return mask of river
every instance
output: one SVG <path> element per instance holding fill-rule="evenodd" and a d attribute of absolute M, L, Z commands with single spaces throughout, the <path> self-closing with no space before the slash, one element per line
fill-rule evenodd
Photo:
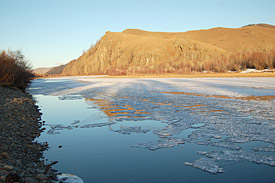
<path fill-rule="evenodd" d="M 275 182 L 275 78 L 153 78 L 139 79 L 88 77 L 71 77 L 40 79 L 34 80 L 28 90 L 34 97 L 41 111 L 46 130 L 42 134 L 37 140 L 41 142 L 48 142 L 50 149 L 43 154 L 48 162 L 58 161 L 54 168 L 63 173 L 72 173 L 82 178 L 85 183 L 165 183 L 169 182 L 178 183 L 186 182 L 190 183 L 247 182 L 245 183 Z"/>

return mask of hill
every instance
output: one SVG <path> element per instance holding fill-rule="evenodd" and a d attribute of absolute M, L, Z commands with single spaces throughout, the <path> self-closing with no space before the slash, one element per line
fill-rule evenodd
<path fill-rule="evenodd" d="M 275 64 L 275 55 L 272 51 L 275 44 L 275 30 L 274 26 L 266 24 L 258 24 L 235 28 L 215 28 L 206 30 L 202 30 L 174 33 L 156 32 L 152 32 L 135 29 L 127 29 L 122 32 L 107 32 L 100 40 L 97 44 L 77 59 L 70 62 L 64 67 L 62 74 L 67 75 L 113 74 L 157 73 L 181 73 L 185 72 L 210 70 L 220 72 L 227 70 L 236 70 L 243 69 L 247 67 L 272 68 Z"/>
<path fill-rule="evenodd" d="M 45 73 L 46 74 L 48 75 L 61 74 L 65 66 L 66 65 L 59 65 L 61 66 L 57 66 L 52 68 Z"/>
<path fill-rule="evenodd" d="M 275 26 L 266 24 L 254 24 L 256 25 L 245 26 L 241 28 L 216 28 L 205 30 L 199 30 L 191 31 L 180 33 L 171 33 L 155 32 L 151 32 L 134 29 L 128 29 L 122 32 L 129 34 L 152 37 L 173 38 L 179 39 L 181 38 L 185 38 L 202 42 L 224 49 L 228 52 L 232 52 L 234 53 L 238 52 L 255 51 L 261 51 L 265 49 L 270 49 L 274 47 L 275 43 Z"/>
<path fill-rule="evenodd" d="M 45 74 L 54 67 L 41 67 L 39 68 L 33 69 L 32 72 L 37 75 L 41 75 Z"/>

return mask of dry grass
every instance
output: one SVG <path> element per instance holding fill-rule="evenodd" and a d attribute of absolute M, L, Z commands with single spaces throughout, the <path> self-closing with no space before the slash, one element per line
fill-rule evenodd
<path fill-rule="evenodd" d="M 258 25 L 249 26 L 238 28 L 223 28 L 221 27 L 204 30 L 197 30 L 185 32 L 167 33 L 169 32 L 152 32 L 135 29 L 128 29 L 122 32 L 125 33 L 140 36 L 151 37 L 155 37 L 169 39 L 187 39 L 194 40 L 218 47 L 232 53 L 254 51 L 265 50 L 272 49 L 275 44 L 275 30 L 274 26 L 268 25 L 264 26 L 260 24 Z"/>

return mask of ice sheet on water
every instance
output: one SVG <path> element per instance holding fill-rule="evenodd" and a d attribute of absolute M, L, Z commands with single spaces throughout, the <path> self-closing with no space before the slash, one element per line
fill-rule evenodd
<path fill-rule="evenodd" d="M 60 132 L 56 130 L 52 129 L 49 129 L 47 132 L 47 134 L 53 135 L 60 134 Z"/>
<path fill-rule="evenodd" d="M 57 175 L 57 177 L 58 181 L 55 182 L 62 183 L 84 183 L 84 181 L 79 177 L 75 175 L 71 174 L 61 174 Z"/>
<path fill-rule="evenodd" d="M 79 121 L 81 120 L 73 120 L 75 121 L 70 124 L 75 125 L 81 122 Z"/>
<path fill-rule="evenodd" d="M 190 127 L 195 128 L 199 128 L 205 126 L 205 123 L 196 123 L 198 124 L 194 124 Z"/>
<path fill-rule="evenodd" d="M 234 151 L 228 150 L 224 150 L 226 151 L 217 151 L 207 152 L 199 151 L 198 153 L 212 159 L 217 160 L 237 161 L 248 161 L 259 164 L 263 164 L 271 166 L 275 166 L 275 155 L 259 154 L 260 153 L 251 152 L 247 152 L 242 150 Z"/>
<path fill-rule="evenodd" d="M 139 133 L 146 133 L 152 130 L 146 129 L 141 128 L 143 127 L 137 126 L 127 127 L 121 126 L 120 129 L 116 130 L 112 129 L 113 132 L 115 132 L 123 134 Z"/>
<path fill-rule="evenodd" d="M 216 142 L 202 141 L 198 141 L 197 144 L 200 145 L 207 145 L 219 147 L 226 148 L 234 150 L 238 150 L 242 148 L 241 147 L 233 143 L 227 142 L 221 142 L 223 141 Z"/>
<path fill-rule="evenodd" d="M 193 140 L 197 140 L 210 141 L 212 139 L 221 139 L 223 135 L 221 132 L 215 130 L 209 129 L 204 129 L 206 130 L 201 130 L 193 131 L 191 135 L 190 134 L 188 139 L 192 141 Z"/>
<path fill-rule="evenodd" d="M 113 122 L 110 122 L 96 123 L 87 124 L 83 125 L 79 125 L 80 121 L 76 120 L 72 123 L 71 123 L 72 125 L 67 126 L 59 124 L 49 125 L 47 125 L 51 127 L 50 128 L 47 132 L 47 134 L 53 135 L 60 134 L 60 131 L 65 130 L 70 130 L 78 128 L 89 128 L 100 127 L 109 126 L 117 123 Z"/>
<path fill-rule="evenodd" d="M 47 132 L 47 134 L 56 135 L 56 134 L 60 134 L 60 131 L 67 129 L 67 130 L 71 130 L 75 128 L 78 128 L 78 126 L 66 126 L 59 124 L 52 124 L 54 125 L 50 125 L 49 124 L 50 128 Z"/>
<path fill-rule="evenodd" d="M 185 165 L 192 166 L 195 168 L 198 168 L 213 174 L 221 173 L 225 172 L 223 170 L 223 168 L 219 167 L 218 163 L 214 160 L 209 158 L 201 158 L 197 160 L 193 163 L 185 162 Z"/>
<path fill-rule="evenodd" d="M 271 155 L 261 154 L 253 152 L 248 152 L 241 150 L 232 151 L 230 150 L 226 150 L 224 151 L 213 151 L 211 152 L 199 151 L 198 154 L 206 156 L 206 157 L 198 159 L 193 163 L 186 162 L 185 165 L 192 166 L 196 168 L 199 168 L 210 173 L 215 174 L 223 172 L 223 169 L 219 167 L 218 161 L 224 160 L 227 161 L 247 161 L 259 164 L 263 164 L 271 166 L 275 166 L 275 156 Z"/>
<path fill-rule="evenodd" d="M 164 148 L 170 148 L 176 146 L 178 146 L 180 144 L 184 144 L 185 142 L 185 140 L 181 138 L 175 138 L 169 137 L 171 138 L 161 139 L 156 142 L 152 142 L 140 143 L 136 145 L 132 145 L 131 147 L 140 148 L 148 148 L 146 149 L 154 151 L 156 150 Z"/>
<path fill-rule="evenodd" d="M 81 128 L 89 128 L 100 127 L 109 126 L 115 124 L 115 122 L 106 122 L 104 123 L 96 123 L 88 124 L 80 126 L 78 127 Z"/>
<path fill-rule="evenodd" d="M 275 146 L 273 145 L 269 145 L 271 146 L 261 147 L 253 147 L 252 150 L 259 151 L 274 152 L 275 152 Z"/>
<path fill-rule="evenodd" d="M 61 100 L 78 100 L 83 99 L 83 96 L 77 95 L 63 95 L 58 97 L 60 101 Z"/>
<path fill-rule="evenodd" d="M 182 133 L 185 130 L 190 128 L 191 127 L 190 123 L 185 122 L 181 121 L 174 121 L 170 122 L 164 122 L 164 123 L 169 125 L 160 130 L 156 130 L 152 132 L 157 135 L 161 138 L 165 138 L 166 137 L 171 136 Z"/>
<path fill-rule="evenodd" d="M 173 136 L 171 135 L 173 134 L 168 131 L 163 129 L 161 130 L 154 130 L 153 133 L 157 135 L 161 138 L 167 138 L 165 137 Z"/>

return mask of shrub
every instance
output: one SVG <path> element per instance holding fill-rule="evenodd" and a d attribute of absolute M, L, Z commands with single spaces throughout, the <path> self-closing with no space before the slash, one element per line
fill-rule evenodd
<path fill-rule="evenodd" d="M 32 69 L 31 65 L 29 63 L 25 58 L 21 51 L 11 51 L 5 52 L 7 51 L 2 51 L 0 54 L 0 84 L 2 85 L 19 88 L 20 89 L 24 91 L 30 82 L 30 81 L 34 76 L 31 69 Z"/>

